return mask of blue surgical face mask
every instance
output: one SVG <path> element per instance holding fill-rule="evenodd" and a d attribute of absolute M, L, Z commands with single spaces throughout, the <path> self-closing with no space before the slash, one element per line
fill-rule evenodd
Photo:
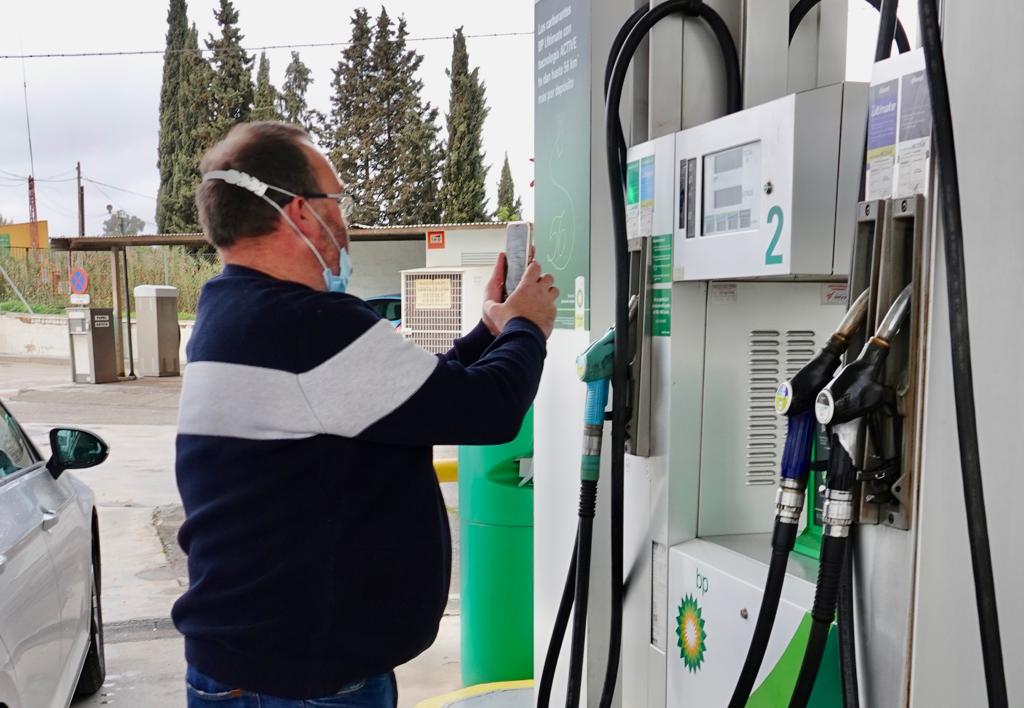
<path fill-rule="evenodd" d="M 203 175 L 203 181 L 218 179 L 247 190 L 263 199 L 275 209 L 311 251 L 315 257 L 323 267 L 323 275 L 326 291 L 331 292 L 345 293 L 353 270 L 351 260 L 346 248 L 342 247 L 335 233 L 318 213 L 307 204 L 312 215 L 329 235 L 339 251 L 338 274 L 335 275 L 315 246 L 288 216 L 278 204 L 266 196 L 266 190 L 271 189 L 298 198 L 298 196 L 286 190 L 265 183 L 245 173 L 234 170 L 214 170 Z"/>
<path fill-rule="evenodd" d="M 333 273 L 316 251 L 315 247 L 304 237 L 295 225 L 291 223 L 291 219 L 285 219 L 300 235 L 307 244 L 314 252 L 324 266 L 323 276 L 327 292 L 345 293 L 353 270 L 350 257 L 346 248 L 341 246 L 337 237 L 321 216 L 307 204 L 309 210 L 322 227 L 331 237 L 339 252 L 338 275 Z"/>

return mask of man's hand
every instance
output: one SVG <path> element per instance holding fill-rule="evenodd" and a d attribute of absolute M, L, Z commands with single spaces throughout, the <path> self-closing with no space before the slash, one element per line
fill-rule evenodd
<path fill-rule="evenodd" d="M 533 260 L 527 267 L 519 284 L 503 303 L 488 298 L 484 306 L 485 316 L 500 332 L 510 320 L 523 316 L 538 326 L 546 337 L 550 337 L 556 315 L 556 302 L 560 292 L 554 285 L 554 278 L 549 274 L 541 274 L 540 264 Z"/>
<path fill-rule="evenodd" d="M 504 286 L 507 269 L 507 258 L 505 252 L 500 252 L 492 274 L 484 290 L 483 322 L 493 336 L 497 336 L 501 330 L 489 315 L 487 304 L 492 302 L 499 304 L 503 303 L 505 299 Z"/>

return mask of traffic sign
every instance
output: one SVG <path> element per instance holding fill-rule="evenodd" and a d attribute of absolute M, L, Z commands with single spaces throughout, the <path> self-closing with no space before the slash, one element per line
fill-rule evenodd
<path fill-rule="evenodd" d="M 89 280 L 88 275 L 83 268 L 77 268 L 72 271 L 70 279 L 71 292 L 74 294 L 84 294 L 88 292 L 89 284 Z"/>

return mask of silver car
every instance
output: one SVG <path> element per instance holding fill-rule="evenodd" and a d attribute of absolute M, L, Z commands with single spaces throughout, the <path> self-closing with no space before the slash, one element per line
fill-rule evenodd
<path fill-rule="evenodd" d="M 100 590 L 100 547 L 94 496 L 88 487 L 64 471 L 98 465 L 106 459 L 109 447 L 98 437 L 85 431 L 59 428 L 50 431 L 51 458 L 45 461 L 6 408 L 0 403 L 0 708 L 59 708 L 68 706 L 73 696 L 96 693 L 105 679 Z"/>

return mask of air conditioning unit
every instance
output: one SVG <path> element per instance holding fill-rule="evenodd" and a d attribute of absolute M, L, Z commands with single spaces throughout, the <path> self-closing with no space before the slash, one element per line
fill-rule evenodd
<path fill-rule="evenodd" d="M 466 334 L 480 322 L 485 287 L 493 267 L 454 267 L 450 268 L 423 268 L 402 271 L 402 334 L 431 353 L 444 353 L 451 348 L 453 340 Z"/>

